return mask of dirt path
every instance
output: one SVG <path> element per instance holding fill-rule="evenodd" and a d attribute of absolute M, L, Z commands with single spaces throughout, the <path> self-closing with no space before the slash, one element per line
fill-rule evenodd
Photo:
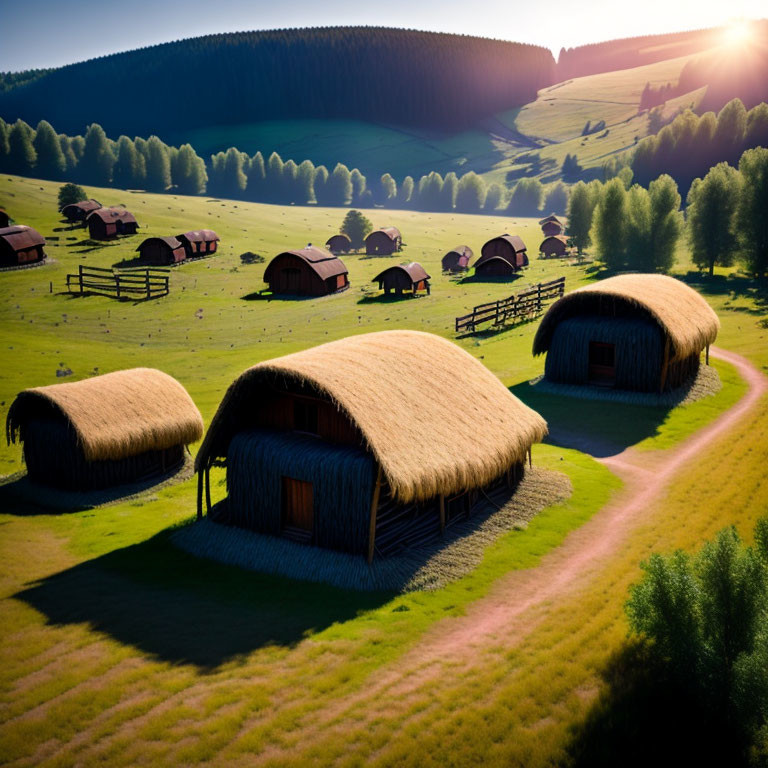
<path fill-rule="evenodd" d="M 712 355 L 733 365 L 748 385 L 748 391 L 734 406 L 672 450 L 644 452 L 627 449 L 617 454 L 598 459 L 624 481 L 624 488 L 584 525 L 569 534 L 561 546 L 544 557 L 536 568 L 513 572 L 498 581 L 488 594 L 471 605 L 463 616 L 448 618 L 437 623 L 412 650 L 387 669 L 378 671 L 374 679 L 358 693 L 342 698 L 310 716 L 301 729 L 305 734 L 315 729 L 343 731 L 346 717 L 364 710 L 369 721 L 392 713 L 392 704 L 436 680 L 446 668 L 460 658 L 463 672 L 480 656 L 479 651 L 521 640 L 538 624 L 550 604 L 587 587 L 591 579 L 636 523 L 642 521 L 643 511 L 664 493 L 674 476 L 683 466 L 751 412 L 768 388 L 768 379 L 746 359 L 734 353 L 713 348 Z"/>

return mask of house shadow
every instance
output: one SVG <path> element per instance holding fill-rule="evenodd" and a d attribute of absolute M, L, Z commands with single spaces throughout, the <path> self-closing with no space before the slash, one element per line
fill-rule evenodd
<path fill-rule="evenodd" d="M 241 300 L 248 301 L 275 301 L 290 302 L 307 301 L 322 297 L 318 296 L 313 296 L 293 294 L 276 294 L 272 293 L 267 290 L 262 290 L 249 293 L 240 297 Z"/>
<path fill-rule="evenodd" d="M 478 275 L 473 272 L 471 275 L 468 275 L 457 281 L 460 284 L 483 283 L 512 285 L 523 276 L 520 272 L 516 272 L 510 275 L 500 276 L 482 275 Z"/>
<path fill-rule="evenodd" d="M 73 242 L 67 242 L 67 247 L 73 248 L 75 253 L 87 253 L 107 247 L 112 247 L 119 243 L 115 240 L 96 240 L 88 238 L 87 238 Z"/>
<path fill-rule="evenodd" d="M 470 331 L 457 335 L 456 339 L 474 338 L 480 340 L 489 339 L 512 330 L 517 330 L 526 325 L 533 322 L 538 322 L 540 316 L 531 316 L 518 320 L 512 321 L 497 326 L 489 325 L 480 330 Z"/>
<path fill-rule="evenodd" d="M 578 768 L 607 768 L 617 765 L 617 759 L 624 768 L 645 768 L 649 766 L 748 766 L 738 735 L 729 731 L 725 723 L 708 715 L 695 693 L 685 690 L 654 657 L 645 643 L 636 640 L 628 642 L 612 655 L 601 673 L 603 690 L 582 721 L 572 728 L 566 751 L 570 758 L 567 763 Z"/>
<path fill-rule="evenodd" d="M 60 626 L 87 623 L 92 630 L 105 633 L 116 640 L 172 664 L 192 664 L 204 671 L 213 671 L 222 664 L 269 645 L 293 647 L 308 634 L 354 618 L 361 612 L 376 608 L 391 598 L 386 594 L 349 591 L 318 584 L 300 583 L 281 577 L 269 576 L 194 557 L 175 547 L 170 540 L 171 531 L 163 531 L 147 541 L 111 552 L 53 575 L 21 591 L 14 596 L 45 615 L 49 625 Z"/>
<path fill-rule="evenodd" d="M 527 405 L 539 413 L 548 423 L 550 432 L 545 441 L 556 446 L 578 450 L 600 459 L 615 455 L 647 438 L 657 435 L 659 428 L 666 420 L 671 408 L 666 406 L 637 405 L 614 401 L 585 399 L 546 392 L 538 389 L 528 381 L 509 388 L 511 392 Z"/>
<path fill-rule="evenodd" d="M 404 292 L 400 294 L 392 293 L 388 294 L 380 293 L 365 295 L 357 301 L 357 304 L 393 303 L 415 299 L 425 298 L 428 294 L 424 293 L 418 293 Z"/>
<path fill-rule="evenodd" d="M 69 232 L 73 231 L 77 229 L 83 229 L 85 225 L 79 222 L 70 223 L 63 219 L 59 222 L 63 224 L 68 224 L 68 226 L 58 227 L 53 229 L 54 232 Z"/>
<path fill-rule="evenodd" d="M 715 275 L 710 277 L 699 272 L 690 271 L 681 279 L 705 296 L 730 296 L 734 299 L 748 299 L 754 303 L 754 307 L 724 307 L 725 311 L 736 312 L 754 315 L 764 315 L 768 310 L 768 281 L 755 279 L 742 275 Z"/>

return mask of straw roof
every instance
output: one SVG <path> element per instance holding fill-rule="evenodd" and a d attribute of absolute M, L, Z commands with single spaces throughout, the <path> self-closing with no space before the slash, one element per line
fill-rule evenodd
<path fill-rule="evenodd" d="M 20 393 L 12 404 L 7 417 L 6 434 L 9 444 L 16 441 L 17 434 L 27 420 L 43 417 L 53 411 L 61 414 L 68 420 L 76 432 L 87 461 L 119 460 L 152 450 L 161 450 L 199 440 L 204 430 L 201 415 L 184 387 L 172 377 L 158 370 L 146 368 L 136 368 L 111 373 L 83 380 L 28 389 Z"/>
<path fill-rule="evenodd" d="M 542 354 L 549 349 L 555 326 L 566 318 L 582 314 L 593 314 L 607 299 L 646 311 L 671 340 L 671 359 L 688 356 L 700 352 L 705 346 L 714 342 L 720 327 L 719 318 L 700 294 L 679 280 L 664 275 L 650 274 L 628 274 L 608 278 L 598 283 L 577 289 L 564 296 L 551 306 L 542 320 L 534 340 L 533 349 L 534 355 Z"/>
<path fill-rule="evenodd" d="M 516 462 L 524 461 L 527 450 L 548 433 L 545 421 L 508 391 L 498 378 L 467 352 L 443 338 L 423 332 L 397 330 L 353 336 L 259 364 L 245 371 L 229 388 L 213 420 L 196 459 L 198 471 L 225 455 L 232 437 L 243 428 L 243 419 L 259 391 L 279 379 L 310 386 L 337 406 L 357 426 L 374 457 L 378 461 L 395 496 L 404 502 L 426 499 L 484 485 L 500 475 Z"/>

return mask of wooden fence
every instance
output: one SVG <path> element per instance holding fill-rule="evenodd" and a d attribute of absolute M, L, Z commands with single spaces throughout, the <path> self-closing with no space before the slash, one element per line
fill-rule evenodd
<path fill-rule="evenodd" d="M 471 313 L 461 317 L 457 317 L 455 321 L 455 333 L 475 333 L 478 325 L 490 322 L 495 326 L 499 326 L 509 321 L 515 321 L 537 314 L 541 311 L 544 304 L 556 298 L 563 296 L 565 287 L 565 277 L 561 277 L 545 283 L 540 283 L 521 292 L 495 302 L 488 303 L 474 307 Z"/>
<path fill-rule="evenodd" d="M 93 293 L 103 294 L 113 298 L 141 300 L 161 297 L 169 294 L 169 269 L 141 268 L 126 270 L 119 272 L 109 269 L 79 265 L 78 274 L 66 274 L 67 292 L 80 294 Z"/>

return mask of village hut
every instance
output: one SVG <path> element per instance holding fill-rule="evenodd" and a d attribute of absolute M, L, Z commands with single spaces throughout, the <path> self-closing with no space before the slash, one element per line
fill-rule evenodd
<path fill-rule="evenodd" d="M 176 239 L 180 241 L 186 252 L 186 258 L 192 258 L 211 254 L 216 252 L 220 239 L 215 231 L 207 229 L 190 231 L 177 235 Z"/>
<path fill-rule="evenodd" d="M 541 226 L 542 232 L 546 237 L 564 234 L 565 228 L 565 223 L 553 213 L 539 221 L 539 225 Z"/>
<path fill-rule="evenodd" d="M 445 272 L 463 272 L 468 270 L 473 256 L 473 251 L 469 246 L 463 245 L 459 245 L 444 255 L 442 259 L 442 270 Z"/>
<path fill-rule="evenodd" d="M 281 294 L 319 296 L 330 294 L 344 290 L 349 286 L 348 271 L 342 260 L 325 249 L 310 244 L 302 249 L 280 253 L 268 264 L 264 274 L 264 280 L 273 294 Z"/>
<path fill-rule="evenodd" d="M 68 204 L 61 208 L 61 213 L 70 223 L 84 222 L 90 213 L 103 207 L 100 202 L 94 199 L 87 200 Z"/>
<path fill-rule="evenodd" d="M 89 230 L 89 235 L 91 239 L 101 240 L 110 239 L 117 236 L 135 234 L 138 227 L 135 217 L 126 209 L 119 207 L 112 207 L 106 208 L 102 207 L 89 213 L 86 220 Z"/>
<path fill-rule="evenodd" d="M 28 226 L 20 225 L 15 225 L 0 229 L 0 267 L 8 267 L 34 263 L 41 261 L 46 257 L 44 249 L 46 242 L 44 237 L 34 229 Z"/>
<path fill-rule="evenodd" d="M 568 248 L 568 239 L 562 235 L 552 235 L 544 239 L 540 245 L 539 251 L 544 258 L 558 258 L 563 257 L 567 254 Z"/>
<path fill-rule="evenodd" d="M 185 260 L 187 252 L 181 241 L 174 237 L 151 237 L 144 240 L 136 249 L 139 253 L 139 260 L 142 264 L 151 265 L 166 265 L 178 263 Z"/>
<path fill-rule="evenodd" d="M 73 491 L 100 489 L 133 482 L 171 470 L 183 462 L 185 446 L 200 439 L 203 432 L 203 423 L 199 411 L 182 385 L 169 375 L 155 369 L 138 368 L 110 373 L 76 382 L 44 386 L 25 390 L 16 397 L 7 415 L 6 432 L 8 443 L 21 441 L 29 479 L 35 483 Z"/>
<path fill-rule="evenodd" d="M 334 254 L 347 253 L 352 250 L 351 240 L 346 234 L 337 234 L 330 237 L 326 243 L 326 249 Z"/>
<path fill-rule="evenodd" d="M 505 234 L 491 239 L 483 245 L 480 258 L 475 265 L 475 272 L 476 276 L 493 277 L 501 277 L 513 275 L 529 263 L 526 246 L 521 238 L 515 235 Z"/>
<path fill-rule="evenodd" d="M 462 348 L 438 336 L 422 332 L 397 330 L 357 335 L 258 364 L 242 373 L 227 390 L 197 455 L 198 487 L 198 517 L 202 516 L 204 486 L 208 511 L 215 521 L 323 547 L 374 557 L 386 554 L 424 534 L 432 535 L 468 513 L 482 493 L 514 485 L 522 476 L 533 443 L 541 441 L 547 432 L 546 421 L 516 398 L 489 370 Z M 210 506 L 208 473 L 212 465 L 224 461 L 229 499 L 212 510 Z"/>
<path fill-rule="evenodd" d="M 400 231 L 395 227 L 385 227 L 371 232 L 365 239 L 366 255 L 390 255 L 401 250 L 402 244 L 402 237 Z"/>
<path fill-rule="evenodd" d="M 7 228 L 10 224 L 10 217 L 6 210 L 0 207 L 0 228 Z"/>
<path fill-rule="evenodd" d="M 373 278 L 373 282 L 377 282 L 381 291 L 388 295 L 392 292 L 400 296 L 406 290 L 415 294 L 420 291 L 430 291 L 429 276 L 421 264 L 414 262 L 408 264 L 389 267 Z"/>
<path fill-rule="evenodd" d="M 571 384 L 591 384 L 636 391 L 663 392 L 680 386 L 695 375 L 699 368 L 701 350 L 710 348 L 720 328 L 717 316 L 700 294 L 680 281 L 664 275 L 644 274 L 630 274 L 617 276 L 574 290 L 553 304 L 543 318 L 533 344 L 533 355 L 546 354 L 545 375 L 549 381 Z"/>

